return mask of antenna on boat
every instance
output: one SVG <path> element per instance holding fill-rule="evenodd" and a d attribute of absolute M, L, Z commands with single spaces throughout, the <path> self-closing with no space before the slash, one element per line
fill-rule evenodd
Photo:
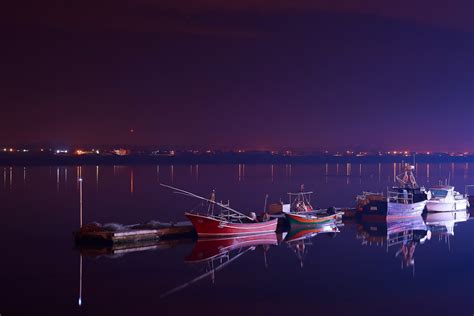
<path fill-rule="evenodd" d="M 216 205 L 227 210 L 235 213 L 250 220 L 255 221 L 252 218 L 236 210 L 231 208 L 228 206 L 218 202 L 214 201 L 184 190 L 168 185 L 161 183 L 160 182 L 160 186 L 161 186 L 174 190 L 174 193 L 179 194 L 181 194 L 190 197 L 196 198 Z"/>

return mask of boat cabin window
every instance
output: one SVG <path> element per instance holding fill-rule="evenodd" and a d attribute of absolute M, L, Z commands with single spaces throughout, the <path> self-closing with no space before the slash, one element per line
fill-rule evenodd
<path fill-rule="evenodd" d="M 448 191 L 446 190 L 440 190 L 435 189 L 431 190 L 431 193 L 433 197 L 441 198 L 445 198 L 447 195 Z"/>

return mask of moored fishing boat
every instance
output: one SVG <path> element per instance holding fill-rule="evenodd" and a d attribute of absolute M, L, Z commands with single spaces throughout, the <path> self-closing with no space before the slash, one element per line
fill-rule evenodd
<path fill-rule="evenodd" d="M 304 185 L 301 185 L 299 192 L 293 193 L 287 193 L 289 198 L 289 203 L 286 204 L 281 201 L 278 203 L 271 204 L 269 207 L 269 213 L 271 218 L 286 219 L 290 223 L 295 221 L 301 221 L 301 224 L 315 224 L 326 223 L 328 218 L 341 220 L 344 212 L 339 209 L 332 207 L 326 209 L 320 208 L 319 209 L 315 208 L 311 205 L 311 196 L 313 192 L 304 190 Z M 293 220 L 290 220 L 288 214 L 297 215 L 293 216 Z"/>
<path fill-rule="evenodd" d="M 194 227 L 198 236 L 203 237 L 233 236 L 257 234 L 271 233 L 276 231 L 278 219 L 270 219 L 265 214 L 259 219 L 253 211 L 250 217 L 229 207 L 229 205 L 215 201 L 215 193 L 213 192 L 210 199 L 167 185 L 161 184 L 163 186 L 174 190 L 175 193 L 199 199 L 208 203 L 206 214 L 194 212 L 185 212 L 185 216 L 190 220 Z M 214 215 L 216 205 L 219 209 Z"/>
<path fill-rule="evenodd" d="M 291 226 L 298 225 L 322 225 L 330 223 L 335 221 L 338 215 L 337 214 L 327 215 L 323 215 L 316 213 L 318 212 L 314 212 L 308 211 L 310 212 L 298 212 L 286 213 L 285 215 L 289 222 Z"/>
<path fill-rule="evenodd" d="M 221 215 L 204 215 L 196 213 L 186 212 L 185 215 L 192 223 L 199 237 L 226 236 L 248 235 L 275 232 L 278 221 L 277 219 L 271 219 L 267 221 L 258 222 L 256 219 L 253 219 L 244 215 L 239 217 L 220 214 Z"/>
<path fill-rule="evenodd" d="M 414 166 L 406 164 L 405 167 L 404 173 L 396 177 L 401 186 L 395 187 L 388 191 L 387 198 L 387 216 L 390 217 L 401 218 L 414 216 L 415 217 L 421 215 L 426 206 L 427 201 L 429 197 L 429 192 L 426 191 L 424 187 L 419 187 L 413 174 Z"/>
<path fill-rule="evenodd" d="M 324 225 L 333 222 L 338 219 L 342 218 L 343 213 L 334 208 L 324 209 L 315 209 L 311 204 L 311 195 L 313 192 L 304 190 L 304 185 L 301 185 L 299 193 L 288 193 L 289 199 L 289 204 L 283 204 L 281 209 L 286 210 L 283 213 L 288 222 L 291 226 L 298 225 Z"/>
<path fill-rule="evenodd" d="M 357 197 L 357 213 L 363 215 L 382 215 L 391 218 L 407 218 L 420 216 L 424 210 L 428 199 L 431 195 L 424 188 L 417 185 L 415 178 L 413 174 L 414 167 L 409 165 L 405 165 L 405 171 L 400 175 L 396 176 L 396 180 L 401 184 L 397 187 L 393 187 L 387 191 L 386 197 L 381 193 L 364 192 L 363 194 Z"/>

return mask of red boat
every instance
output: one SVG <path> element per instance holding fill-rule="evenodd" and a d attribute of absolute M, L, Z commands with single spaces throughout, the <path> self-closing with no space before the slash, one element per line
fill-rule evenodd
<path fill-rule="evenodd" d="M 231 208 L 227 205 L 215 201 L 215 192 L 213 191 L 210 199 L 205 198 L 184 190 L 164 184 L 160 185 L 174 190 L 176 193 L 206 201 L 208 206 L 206 214 L 190 212 L 185 212 L 185 216 L 191 221 L 199 237 L 235 236 L 261 234 L 275 232 L 277 227 L 278 219 L 270 219 L 266 220 L 265 216 L 259 221 L 255 213 L 251 213 L 251 216 L 248 216 Z M 215 205 L 220 208 L 219 214 L 214 214 Z"/>
<path fill-rule="evenodd" d="M 204 215 L 186 212 L 185 215 L 192 223 L 199 237 L 228 236 L 232 236 L 260 234 L 275 232 L 277 227 L 278 219 L 273 219 L 266 221 L 259 222 L 246 217 L 238 217 L 233 220 L 232 217 L 226 217 L 218 215 Z"/>

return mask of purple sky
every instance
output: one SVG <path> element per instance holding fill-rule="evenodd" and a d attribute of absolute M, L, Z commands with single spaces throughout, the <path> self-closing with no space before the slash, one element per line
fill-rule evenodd
<path fill-rule="evenodd" d="M 320 149 L 341 149 L 346 148 L 474 151 L 474 140 L 470 135 L 474 114 L 474 26 L 472 1 L 398 1 L 392 5 L 379 1 L 313 1 L 237 1 L 233 3 L 220 1 L 64 1 L 13 2 L 0 13 L 2 44 L 0 64 L 2 123 L 0 127 L 0 143 L 51 141 L 78 144 L 106 144 L 127 143 L 144 145 L 239 146 L 255 148 L 308 147 Z"/>

